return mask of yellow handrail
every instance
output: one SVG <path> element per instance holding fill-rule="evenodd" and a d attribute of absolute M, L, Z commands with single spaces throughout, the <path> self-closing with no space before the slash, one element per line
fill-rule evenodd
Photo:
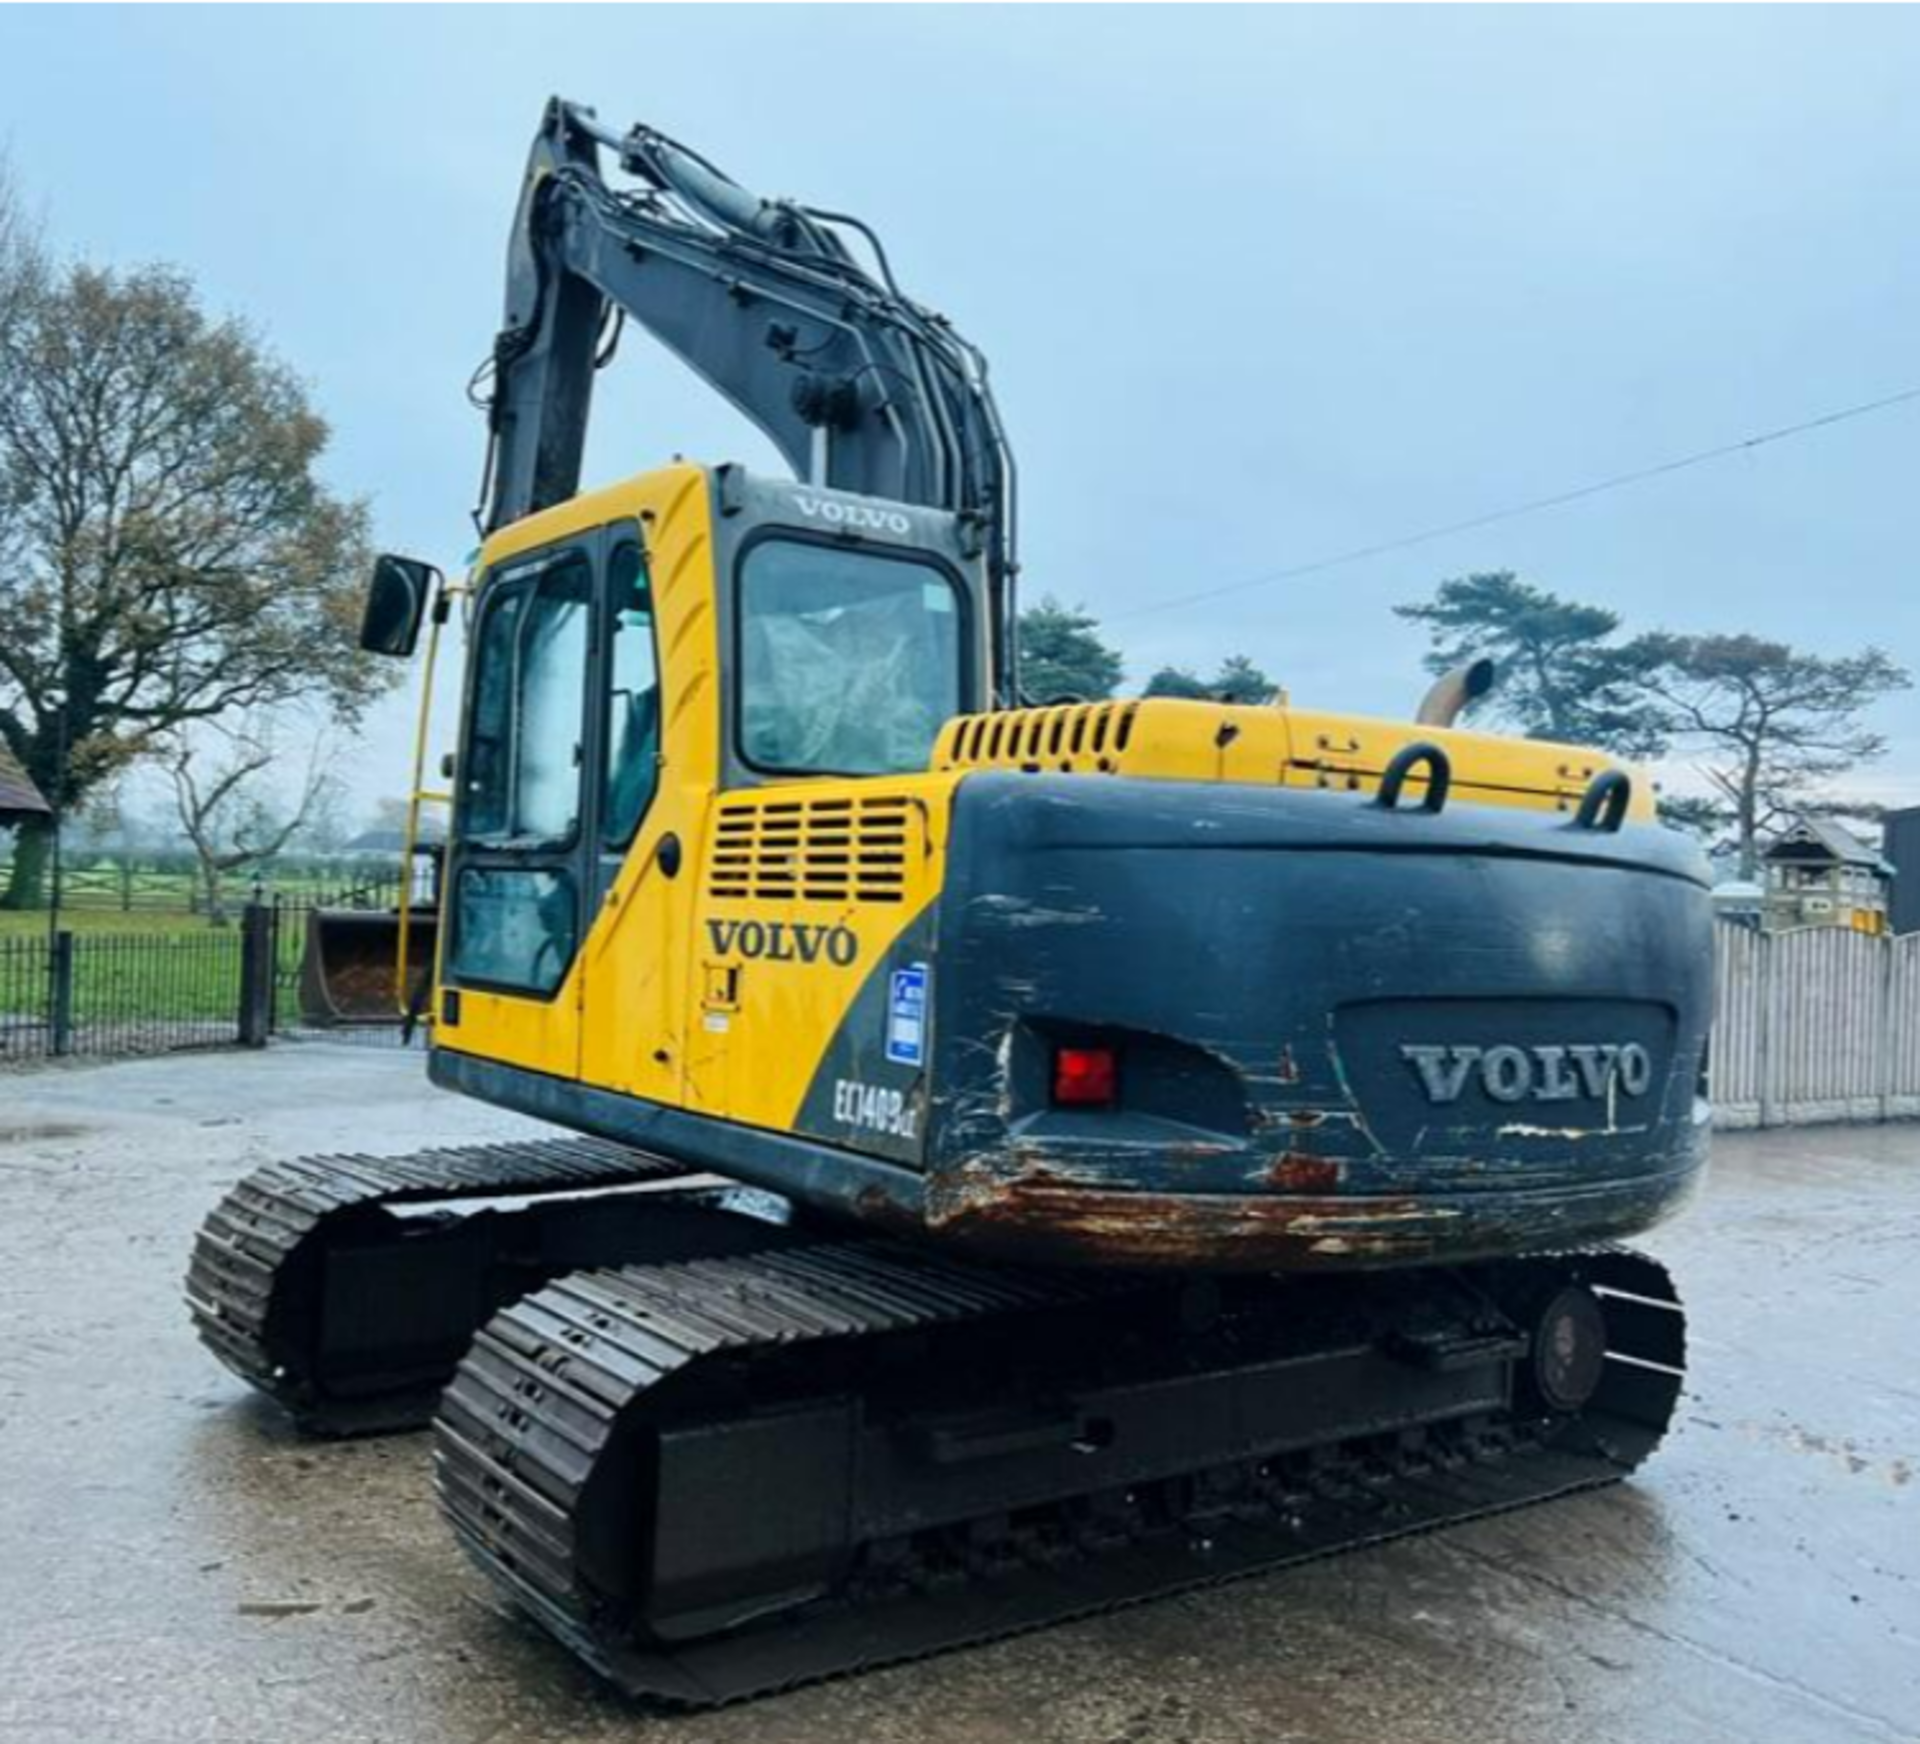
<path fill-rule="evenodd" d="M 420 808 L 426 804 L 452 805 L 454 792 L 429 789 L 423 784 L 431 724 L 432 699 L 441 632 L 450 614 L 453 599 L 470 591 L 466 586 L 443 582 L 431 613 L 428 642 L 423 668 L 412 777 L 408 794 L 402 846 L 402 885 L 396 948 L 397 955 L 395 981 L 396 1005 L 403 1019 L 411 1015 L 409 979 L 414 853 L 419 836 Z M 429 964 L 426 974 L 429 987 L 432 983 L 438 964 Z M 444 906 L 444 882 L 439 893 Z"/>

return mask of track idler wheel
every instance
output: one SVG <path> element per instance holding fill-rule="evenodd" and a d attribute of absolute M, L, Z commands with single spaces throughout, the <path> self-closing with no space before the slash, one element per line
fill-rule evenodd
<path fill-rule="evenodd" d="M 1583 1283 L 1569 1283 L 1548 1294 L 1538 1308 L 1530 1330 L 1530 1349 L 1526 1373 L 1540 1402 L 1557 1414 L 1570 1414 L 1583 1408 L 1593 1397 L 1603 1379 L 1608 1340 L 1605 1310 L 1591 1289 Z"/>

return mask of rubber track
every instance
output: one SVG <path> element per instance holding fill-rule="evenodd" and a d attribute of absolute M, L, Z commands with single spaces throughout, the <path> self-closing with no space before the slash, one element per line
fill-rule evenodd
<path fill-rule="evenodd" d="M 902 1331 L 1121 1293 L 1129 1279 L 991 1272 L 885 1242 L 858 1242 L 736 1258 L 570 1274 L 501 1312 L 484 1329 L 443 1397 L 435 1428 L 436 1488 L 458 1539 L 486 1575 L 566 1646 L 629 1694 L 677 1707 L 712 1706 L 1006 1635 L 1480 1516 L 1618 1480 L 1658 1444 L 1679 1392 L 1685 1337 L 1665 1268 L 1630 1250 L 1598 1250 L 1544 1261 L 1626 1302 L 1608 1301 L 1610 1353 L 1621 1355 L 1589 1410 L 1544 1443 L 1495 1430 L 1412 1454 L 1387 1473 L 1376 1456 L 1333 1448 L 1316 1464 L 1313 1493 L 1269 1520 L 1239 1520 L 1204 1539 L 1174 1532 L 920 1590 L 833 1602 L 762 1629 L 656 1648 L 632 1639 L 579 1575 L 574 1511 L 620 1417 L 675 1371 L 724 1353 Z"/>
<path fill-rule="evenodd" d="M 267 1164 L 241 1180 L 209 1214 L 196 1238 L 185 1285 L 190 1318 L 203 1343 L 233 1372 L 272 1397 L 310 1426 L 330 1429 L 392 1427 L 425 1421 L 418 1407 L 390 1418 L 376 1404 L 363 1413 L 316 1398 L 308 1378 L 290 1368 L 290 1353 L 276 1347 L 276 1320 L 286 1306 L 285 1283 L 296 1255 L 303 1257 L 348 1215 L 387 1205 L 584 1189 L 656 1181 L 685 1175 L 684 1167 L 590 1138 L 428 1149 L 400 1157 L 377 1158 L 353 1153 L 310 1156 Z"/>

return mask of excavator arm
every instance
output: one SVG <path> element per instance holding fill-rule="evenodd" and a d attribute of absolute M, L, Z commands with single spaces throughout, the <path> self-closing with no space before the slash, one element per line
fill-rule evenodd
<path fill-rule="evenodd" d="M 857 220 L 751 194 L 698 155 L 644 126 L 622 133 L 599 122 L 591 110 L 555 99 L 548 106 L 530 156 L 509 248 L 505 319 L 493 353 L 488 467 L 480 519 L 485 533 L 566 499 L 577 491 L 596 369 L 609 358 L 623 320 L 640 325 L 763 431 L 799 478 L 816 485 L 950 511 L 975 530 L 987 562 L 995 669 L 1003 699 L 1014 700 L 1014 468 L 980 354 L 941 317 L 900 293 L 877 238 Z M 636 185 L 616 188 L 601 173 L 602 147 Z M 849 238 L 858 236 L 872 265 L 864 265 Z"/>

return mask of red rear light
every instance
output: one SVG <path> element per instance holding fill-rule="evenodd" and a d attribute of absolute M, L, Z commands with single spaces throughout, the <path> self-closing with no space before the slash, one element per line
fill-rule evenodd
<path fill-rule="evenodd" d="M 1117 1100 L 1117 1057 L 1114 1049 L 1062 1047 L 1056 1050 L 1054 1064 L 1053 1100 L 1057 1106 L 1110 1106 Z"/>

